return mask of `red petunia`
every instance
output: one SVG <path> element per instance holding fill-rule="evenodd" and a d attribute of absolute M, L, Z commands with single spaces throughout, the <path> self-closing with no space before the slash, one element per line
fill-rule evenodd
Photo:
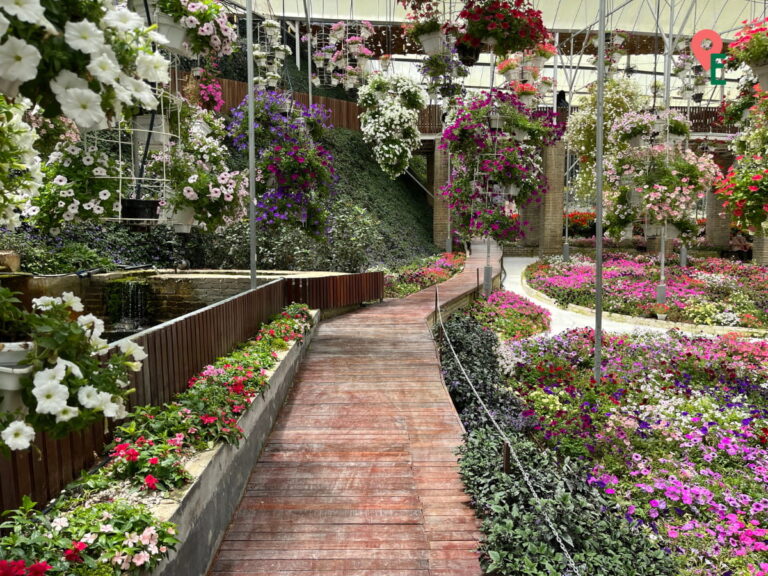
<path fill-rule="evenodd" d="M 144 482 L 148 490 L 157 490 L 158 479 L 153 476 L 150 474 L 146 476 L 145 477 Z"/>

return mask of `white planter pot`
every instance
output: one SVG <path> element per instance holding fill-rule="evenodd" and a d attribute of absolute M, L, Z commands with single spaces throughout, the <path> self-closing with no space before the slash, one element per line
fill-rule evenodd
<path fill-rule="evenodd" d="M 170 42 L 163 47 L 180 55 L 187 57 L 192 57 L 191 49 L 183 47 L 187 36 L 187 29 L 183 27 L 168 15 L 159 11 L 155 11 L 155 22 L 158 26 L 158 32 L 164 35 Z"/>
<path fill-rule="evenodd" d="M 490 129 L 497 130 L 501 129 L 503 120 L 500 114 L 497 111 L 496 113 L 492 113 L 488 116 Z"/>
<path fill-rule="evenodd" d="M 159 113 L 154 115 L 154 122 L 152 126 L 151 135 L 148 147 L 151 151 L 161 150 L 170 143 L 170 130 L 167 118 Z M 142 146 L 147 146 L 147 137 L 150 132 L 150 127 L 152 116 L 151 114 L 144 114 L 133 117 L 132 121 L 135 143 Z"/>
<path fill-rule="evenodd" d="M 180 233 L 189 233 L 193 224 L 195 212 L 193 207 L 187 206 L 176 208 L 169 205 L 164 208 L 162 216 L 162 220 L 172 226 L 175 232 Z"/>
<path fill-rule="evenodd" d="M 427 55 L 436 55 L 441 53 L 443 49 L 443 34 L 439 31 L 423 34 L 418 37 L 419 42 L 421 43 L 424 51 Z"/>
<path fill-rule="evenodd" d="M 389 69 L 390 65 L 390 59 L 383 59 L 379 61 L 380 63 L 380 67 L 382 71 L 386 71 Z"/>
<path fill-rule="evenodd" d="M 359 54 L 361 48 L 361 44 L 357 43 L 358 44 L 350 44 L 348 43 L 347 45 L 349 53 L 355 55 Z"/>
<path fill-rule="evenodd" d="M 506 81 L 512 81 L 518 78 L 518 69 L 509 69 L 502 73 Z"/>
<path fill-rule="evenodd" d="M 519 93 L 518 98 L 524 105 L 529 107 L 533 104 L 535 97 L 535 95 L 529 94 L 520 94 Z"/>
<path fill-rule="evenodd" d="M 360 69 L 364 70 L 367 66 L 370 59 L 366 56 L 358 56 L 357 59 L 357 63 L 360 68 Z"/>
<path fill-rule="evenodd" d="M 761 88 L 768 86 L 768 63 L 763 63 L 759 65 L 750 65 L 751 68 L 754 74 L 758 79 Z"/>
<path fill-rule="evenodd" d="M 347 66 L 348 60 L 347 62 L 347 58 L 340 58 L 334 61 L 333 62 L 334 66 L 339 69 L 341 70 L 345 70 Z"/>
<path fill-rule="evenodd" d="M 317 59 L 313 59 L 313 61 L 315 65 L 318 69 L 321 69 L 325 67 L 325 59 L 323 58 L 319 58 Z"/>
<path fill-rule="evenodd" d="M 17 367 L 25 359 L 29 352 L 34 349 L 34 343 L 30 341 L 22 341 L 20 342 L 4 342 L 0 343 L 0 366 L 13 367 Z"/>
<path fill-rule="evenodd" d="M 633 225 L 629 224 L 622 229 L 621 238 L 624 239 L 631 239 L 633 235 Z"/>
<path fill-rule="evenodd" d="M 4 94 L 9 98 L 14 98 L 18 96 L 20 85 L 21 87 L 22 82 L 17 80 L 11 81 L 4 78 L 0 77 L 0 93 Z"/>
<path fill-rule="evenodd" d="M 540 56 L 536 56 L 529 59 L 529 65 L 539 69 L 543 68 L 544 65 L 546 61 L 546 58 Z"/>
<path fill-rule="evenodd" d="M 5 412 L 13 412 L 17 410 L 24 410 L 25 406 L 23 402 L 21 393 L 22 387 L 21 382 L 24 377 L 31 373 L 33 369 L 31 366 L 23 367 L 10 367 L 0 365 L 0 413 Z"/>

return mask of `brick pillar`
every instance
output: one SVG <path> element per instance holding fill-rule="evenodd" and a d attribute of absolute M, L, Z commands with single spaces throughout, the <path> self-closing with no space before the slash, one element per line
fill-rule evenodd
<path fill-rule="evenodd" d="M 536 247 L 540 246 L 540 236 L 541 226 L 542 206 L 543 202 L 536 202 L 534 201 L 519 210 L 522 221 L 527 224 L 523 224 L 523 232 L 525 235 L 522 241 L 523 246 L 528 247 Z"/>
<path fill-rule="evenodd" d="M 543 170 L 547 180 L 548 191 L 544 198 L 540 212 L 539 246 L 541 254 L 558 254 L 562 252 L 564 216 L 563 214 L 564 202 L 565 157 L 565 146 L 561 141 L 552 146 L 543 149 Z"/>
<path fill-rule="evenodd" d="M 763 234 L 754 235 L 752 248 L 753 254 L 753 263 L 764 266 L 768 266 L 768 237 Z"/>
<path fill-rule="evenodd" d="M 433 166 L 427 170 L 433 174 L 431 185 L 431 191 L 434 196 L 433 211 L 433 241 L 440 250 L 444 249 L 450 232 L 450 213 L 448 202 L 440 195 L 440 189 L 448 180 L 450 175 L 449 170 L 448 151 L 437 149 L 437 141 L 434 155 L 428 158 L 428 164 L 431 160 Z"/>
<path fill-rule="evenodd" d="M 711 191 L 708 191 L 706 201 L 706 241 L 714 247 L 727 250 L 729 249 L 730 235 L 730 216 L 720 214 L 723 209 L 721 200 Z"/>

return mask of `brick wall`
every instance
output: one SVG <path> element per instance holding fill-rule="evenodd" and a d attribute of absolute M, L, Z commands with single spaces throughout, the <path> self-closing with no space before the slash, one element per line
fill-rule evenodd
<path fill-rule="evenodd" d="M 450 173 L 449 168 L 449 155 L 447 150 L 441 150 L 436 148 L 433 158 L 434 164 L 431 191 L 434 196 L 433 213 L 433 241 L 440 249 L 444 249 L 450 230 L 450 212 L 447 201 L 440 194 L 440 188 L 448 181 Z"/>
<path fill-rule="evenodd" d="M 711 191 L 708 191 L 706 201 L 706 241 L 713 246 L 722 249 L 728 249 L 730 240 L 730 216 L 719 214 L 723 209 L 719 198 Z"/>

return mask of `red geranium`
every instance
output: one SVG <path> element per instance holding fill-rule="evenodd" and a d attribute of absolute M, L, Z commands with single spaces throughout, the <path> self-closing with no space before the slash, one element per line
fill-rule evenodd
<path fill-rule="evenodd" d="M 509 53 L 532 49 L 548 39 L 549 35 L 543 23 L 541 11 L 534 9 L 528 0 L 468 0 L 459 16 L 467 22 L 462 30 L 463 34 L 458 41 L 477 47 L 480 46 L 484 39 L 492 39 L 495 43 L 492 50 L 498 55 L 502 57 Z"/>

